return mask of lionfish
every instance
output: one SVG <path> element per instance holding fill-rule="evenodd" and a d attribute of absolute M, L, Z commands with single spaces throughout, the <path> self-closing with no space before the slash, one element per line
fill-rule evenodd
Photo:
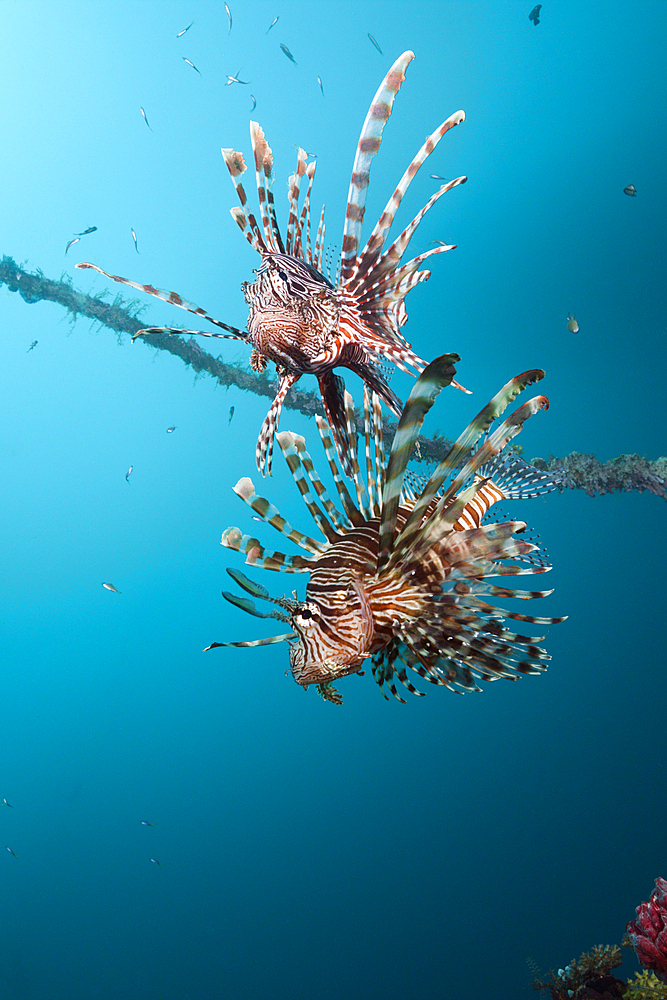
<path fill-rule="evenodd" d="M 248 593 L 278 605 L 280 609 L 263 615 L 251 600 L 222 592 L 227 601 L 258 617 L 279 619 L 292 627 L 286 634 L 252 641 L 212 643 L 207 649 L 222 646 L 259 646 L 288 640 L 291 674 L 299 685 L 315 684 L 322 697 L 339 704 L 343 701 L 332 682 L 361 669 L 369 656 L 374 677 L 386 698 L 385 685 L 400 702 L 395 678 L 414 694 L 421 694 L 408 678 L 407 667 L 427 681 L 461 693 L 480 690 L 477 680 L 512 679 L 544 670 L 550 657 L 537 644 L 542 638 L 517 634 L 506 627 L 505 618 L 542 625 L 565 620 L 528 616 L 488 602 L 496 598 L 533 599 L 553 592 L 516 590 L 489 582 L 494 578 L 547 572 L 551 567 L 535 542 L 519 536 L 527 529 L 524 521 L 484 522 L 488 509 L 499 500 L 531 497 L 552 490 L 557 484 L 511 451 L 501 454 L 529 416 L 548 407 L 547 397 L 537 396 L 524 403 L 491 432 L 490 427 L 522 389 L 545 376 L 542 370 L 529 370 L 509 381 L 464 430 L 426 482 L 406 469 L 425 416 L 442 388 L 452 382 L 458 355 L 444 355 L 434 360 L 417 379 L 400 421 L 385 465 L 379 397 L 364 390 L 365 487 L 354 445 L 350 451 L 355 496 L 351 495 L 338 465 L 329 427 L 321 417 L 316 419 L 342 508 L 337 508 L 322 483 L 301 436 L 281 431 L 277 439 L 307 508 L 325 539 L 323 543 L 292 527 L 269 501 L 257 495 L 250 479 L 242 478 L 233 490 L 262 519 L 298 545 L 306 554 L 290 555 L 265 549 L 259 540 L 233 527 L 223 531 L 222 545 L 245 554 L 247 564 L 289 573 L 310 573 L 305 600 L 270 597 L 267 590 L 234 569 L 227 572 Z M 345 402 L 350 441 L 354 441 L 354 406 L 348 393 Z"/>
<path fill-rule="evenodd" d="M 250 365 L 256 372 L 264 371 L 269 360 L 275 362 L 279 379 L 277 394 L 263 423 L 256 448 L 257 465 L 262 474 L 270 474 L 274 435 L 278 426 L 282 405 L 290 388 L 306 373 L 317 376 L 322 402 L 345 473 L 351 474 L 350 442 L 346 423 L 343 380 L 333 369 L 343 367 L 359 375 L 398 417 L 403 405 L 390 387 L 381 367 L 385 361 L 407 371 L 422 372 L 426 364 L 412 349 L 399 330 L 407 320 L 405 297 L 416 284 L 429 278 L 431 271 L 418 268 L 430 256 L 455 248 L 444 243 L 402 264 L 402 258 L 421 219 L 444 193 L 467 181 L 464 175 L 442 185 L 399 236 L 385 250 L 385 242 L 396 213 L 414 176 L 448 130 L 466 118 L 462 110 L 453 114 L 430 135 L 407 168 L 362 250 L 360 241 L 371 163 L 381 144 L 383 130 L 414 53 L 408 50 L 395 61 L 372 100 L 357 146 L 347 204 L 340 261 L 334 283 L 323 272 L 325 226 L 323 206 L 313 249 L 311 242 L 310 201 L 316 162 L 300 147 L 295 172 L 288 180 L 289 217 L 284 241 L 278 228 L 272 189 L 273 154 L 258 123 L 250 123 L 262 228 L 247 207 L 247 196 L 241 180 L 247 168 L 242 153 L 223 148 L 222 154 L 242 204 L 230 211 L 249 243 L 262 257 L 256 281 L 241 284 L 249 310 L 247 330 L 241 330 L 213 318 L 208 312 L 173 292 L 164 291 L 107 272 L 88 262 L 76 264 L 77 268 L 91 268 L 117 282 L 136 288 L 207 320 L 226 333 L 151 327 L 140 331 L 135 336 L 158 333 L 193 335 L 244 340 L 252 347 Z M 298 207 L 303 177 L 308 181 L 302 207 Z"/>

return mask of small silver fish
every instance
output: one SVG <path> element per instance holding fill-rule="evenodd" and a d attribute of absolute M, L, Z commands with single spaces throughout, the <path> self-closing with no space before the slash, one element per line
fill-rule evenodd
<path fill-rule="evenodd" d="M 158 867 L 162 867 L 160 863 L 157 859 L 153 858 L 150 858 L 151 863 L 152 863 L 158 866 Z"/>
<path fill-rule="evenodd" d="M 79 242 L 81 238 L 77 237 L 68 242 L 68 243 L 65 250 L 66 255 L 68 251 L 71 246 Z"/>
<path fill-rule="evenodd" d="M 129 482 L 129 478 L 133 470 L 133 466 L 131 465 L 128 470 L 125 477 L 126 481 Z"/>
<path fill-rule="evenodd" d="M 81 236 L 86 235 L 98 230 L 96 229 L 99 228 L 95 226 L 91 226 L 82 232 L 74 235 Z"/>
<path fill-rule="evenodd" d="M 430 177 L 435 180 L 447 181 L 448 179 L 443 177 L 443 176 L 435 174 L 431 174 Z"/>
<path fill-rule="evenodd" d="M 168 433 L 172 433 L 175 431 L 176 427 L 176 425 L 171 425 L 173 426 L 168 427 L 166 431 Z"/>
<path fill-rule="evenodd" d="M 109 583 L 103 582 L 102 585 L 104 588 L 112 592 L 119 594 L 123 593 L 119 591 L 114 585 Z"/>
<path fill-rule="evenodd" d="M 149 821 L 143 820 L 141 822 L 141 825 L 143 825 L 147 827 L 151 827 L 155 825 Z"/>
<path fill-rule="evenodd" d="M 254 111 L 257 105 L 257 103 L 256 98 L 252 95 L 250 95 L 252 102 L 253 100 L 253 105 L 251 109 L 251 111 Z"/>
<path fill-rule="evenodd" d="M 16 858 L 17 857 L 12 849 L 8 846 L 7 845 L 6 849 L 10 854 Z"/>
<path fill-rule="evenodd" d="M 144 109 L 141 106 L 140 110 L 146 124 L 152 132 L 152 129 L 149 123 Z"/>
<path fill-rule="evenodd" d="M 231 424 L 231 421 L 234 415 L 235 409 L 233 405 L 230 409 L 229 413 L 229 417 L 228 424 Z"/>
<path fill-rule="evenodd" d="M 231 34 L 232 26 L 232 15 L 229 7 L 226 2 L 224 5 L 229 21 L 229 26 L 228 35 Z"/>
<path fill-rule="evenodd" d="M 33 341 L 27 350 L 27 352 L 30 352 L 32 350 L 37 346 L 38 342 L 36 339 L 35 341 Z"/>
<path fill-rule="evenodd" d="M 269 27 L 265 33 L 268 34 L 268 33 L 274 25 L 278 22 L 279 18 L 279 16 L 275 16 L 277 17 L 270 23 Z"/>
<path fill-rule="evenodd" d="M 266 523 L 264 518 L 254 515 L 252 517 L 253 521 L 254 520 L 261 523 Z"/>
<path fill-rule="evenodd" d="M 227 75 L 227 81 L 226 85 L 228 86 L 234 83 L 242 84 L 247 85 L 251 81 L 242 81 L 238 78 L 239 70 L 235 76 Z"/>
<path fill-rule="evenodd" d="M 635 185 L 630 184 L 624 188 L 624 193 L 629 196 L 635 197 L 638 194 L 634 186 Z"/>
<path fill-rule="evenodd" d="M 296 65 L 297 65 L 296 61 L 293 56 L 288 47 L 282 43 L 280 43 L 280 47 L 284 54 Z"/>
<path fill-rule="evenodd" d="M 324 94 L 323 85 L 321 77 L 317 76 L 317 81 L 320 87 L 323 96 Z"/>
<path fill-rule="evenodd" d="M 176 36 L 178 38 L 185 34 L 190 28 L 194 24 L 194 20 L 185 28 L 180 31 Z"/>
<path fill-rule="evenodd" d="M 136 233 L 132 228 L 131 232 L 135 247 L 136 252 L 139 253 L 138 249 Z"/>
<path fill-rule="evenodd" d="M 200 72 L 194 64 L 190 60 L 185 57 L 182 57 L 185 62 L 190 66 L 201 76 Z"/>
<path fill-rule="evenodd" d="M 13 808 L 10 803 L 9 804 L 6 798 L 4 798 L 3 801 L 2 805 L 6 806 L 7 807 Z"/>
<path fill-rule="evenodd" d="M 368 32 L 368 37 L 371 42 L 381 55 L 382 54 L 383 54 L 381 49 L 378 43 L 374 37 L 369 33 Z"/>
<path fill-rule="evenodd" d="M 579 332 L 579 325 L 576 319 L 575 314 L 568 314 L 567 323 L 567 330 L 575 334 Z"/>

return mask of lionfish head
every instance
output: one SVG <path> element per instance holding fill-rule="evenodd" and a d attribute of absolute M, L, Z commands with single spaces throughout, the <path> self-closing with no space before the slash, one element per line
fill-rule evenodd
<path fill-rule="evenodd" d="M 338 595 L 332 594 L 326 608 L 313 601 L 306 601 L 291 613 L 290 620 L 297 641 L 290 644 L 290 666 L 295 681 L 301 685 L 316 684 L 326 684 L 336 679 L 358 671 L 371 652 L 374 629 L 372 610 L 366 594 L 359 580 L 354 580 Z"/>
<path fill-rule="evenodd" d="M 281 302 L 287 302 L 291 300 L 307 300 L 324 292 L 334 293 L 335 289 L 331 282 L 312 265 L 291 255 L 265 250 L 262 254 L 262 264 L 255 271 L 257 279 L 254 283 L 244 282 L 241 287 L 247 302 L 252 305 L 260 295 L 274 298 Z"/>

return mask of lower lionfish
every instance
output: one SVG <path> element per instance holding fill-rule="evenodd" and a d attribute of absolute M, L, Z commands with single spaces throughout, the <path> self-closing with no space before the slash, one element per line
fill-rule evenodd
<path fill-rule="evenodd" d="M 429 136 L 408 167 L 361 251 L 361 234 L 371 163 L 381 144 L 382 133 L 414 52 L 407 51 L 396 60 L 374 96 L 358 142 L 349 191 L 340 261 L 335 285 L 323 273 L 325 225 L 323 207 L 313 248 L 310 240 L 310 198 L 316 163 L 300 148 L 296 171 L 288 180 L 289 215 L 285 241 L 278 227 L 272 189 L 273 154 L 258 123 L 250 123 L 262 228 L 246 208 L 247 196 L 240 179 L 247 169 L 242 153 L 229 149 L 221 149 L 241 203 L 230 212 L 262 260 L 255 281 L 241 285 L 249 308 L 248 329 L 243 331 L 224 323 L 181 296 L 111 274 L 88 262 L 76 264 L 77 268 L 91 268 L 116 281 L 169 302 L 211 322 L 226 333 L 150 327 L 135 335 L 162 333 L 193 335 L 244 340 L 253 348 L 249 362 L 256 371 L 264 371 L 269 360 L 276 364 L 279 377 L 278 391 L 262 427 L 256 449 L 257 466 L 263 474 L 270 473 L 274 436 L 287 393 L 303 374 L 316 375 L 326 415 L 345 471 L 351 474 L 343 379 L 333 371 L 340 366 L 357 373 L 394 413 L 400 416 L 401 402 L 389 386 L 381 367 L 386 360 L 405 370 L 423 371 L 427 363 L 414 353 L 400 331 L 407 318 L 404 298 L 415 285 L 429 277 L 431 271 L 418 269 L 427 258 L 455 247 L 442 244 L 401 265 L 401 260 L 422 217 L 445 192 L 467 181 L 463 175 L 441 186 L 399 236 L 384 250 L 385 240 L 410 182 L 445 133 L 466 118 L 462 110 L 452 115 Z M 300 186 L 305 175 L 308 189 L 299 208 Z"/>
<path fill-rule="evenodd" d="M 407 676 L 408 667 L 429 682 L 460 692 L 480 690 L 476 682 L 542 672 L 550 658 L 537 644 L 542 639 L 514 633 L 505 626 L 505 618 L 542 625 L 565 619 L 526 616 L 488 602 L 493 598 L 533 599 L 552 592 L 516 590 L 490 583 L 491 578 L 541 573 L 551 569 L 535 542 L 518 537 L 527 529 L 524 521 L 483 522 L 488 509 L 498 500 L 530 497 L 554 489 L 557 484 L 511 452 L 500 454 L 529 416 L 549 406 L 546 396 L 536 396 L 521 406 L 491 432 L 489 427 L 521 390 L 545 376 L 543 370 L 529 370 L 508 382 L 466 428 L 426 482 L 408 472 L 407 464 L 426 415 L 441 389 L 452 382 L 458 355 L 444 355 L 431 363 L 418 379 L 406 405 L 385 467 L 379 399 L 365 391 L 365 488 L 354 445 L 350 451 L 356 500 L 351 496 L 339 468 L 327 423 L 318 417 L 318 426 L 343 510 L 336 508 L 316 471 L 302 437 L 286 431 L 277 439 L 306 505 L 326 541 L 320 542 L 293 528 L 267 500 L 257 495 L 251 480 L 243 477 L 233 489 L 258 516 L 297 544 L 307 554 L 290 556 L 265 549 L 259 540 L 233 527 L 223 531 L 222 545 L 246 554 L 246 563 L 288 573 L 311 573 L 304 600 L 270 597 L 267 590 L 233 569 L 227 572 L 248 593 L 278 605 L 281 610 L 262 615 L 251 600 L 223 592 L 225 599 L 257 617 L 280 619 L 292 627 L 289 633 L 255 641 L 214 643 L 206 649 L 222 646 L 258 646 L 288 640 L 292 676 L 304 688 L 313 682 L 324 699 L 340 704 L 343 700 L 331 683 L 349 674 L 360 673 L 369 656 L 376 681 L 401 701 L 394 678 L 415 694 L 419 694 Z M 350 441 L 354 440 L 354 408 L 348 393 L 345 402 Z"/>

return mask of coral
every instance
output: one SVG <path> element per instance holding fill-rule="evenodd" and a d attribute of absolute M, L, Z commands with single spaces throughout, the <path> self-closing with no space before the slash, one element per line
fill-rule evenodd
<path fill-rule="evenodd" d="M 628 980 L 628 990 L 625 995 L 625 1000 L 667 1000 L 667 985 L 661 983 L 654 973 L 644 969 L 644 971 L 636 974 L 634 979 Z"/>
<path fill-rule="evenodd" d="M 636 908 L 637 918 L 627 924 L 627 931 L 634 950 L 641 965 L 646 969 L 654 971 L 658 979 L 667 985 L 667 880 L 658 877 L 655 881 L 655 888 L 652 892 L 648 902 L 643 902 Z"/>
<path fill-rule="evenodd" d="M 550 974 L 550 979 L 543 982 L 533 981 L 534 990 L 548 989 L 553 1000 L 568 1000 L 573 997 L 577 1000 L 613 1000 L 624 995 L 626 987 L 624 983 L 610 975 L 611 970 L 621 965 L 623 961 L 619 946 L 597 945 L 590 952 L 582 954 L 578 960 L 573 960 L 564 968 Z"/>

